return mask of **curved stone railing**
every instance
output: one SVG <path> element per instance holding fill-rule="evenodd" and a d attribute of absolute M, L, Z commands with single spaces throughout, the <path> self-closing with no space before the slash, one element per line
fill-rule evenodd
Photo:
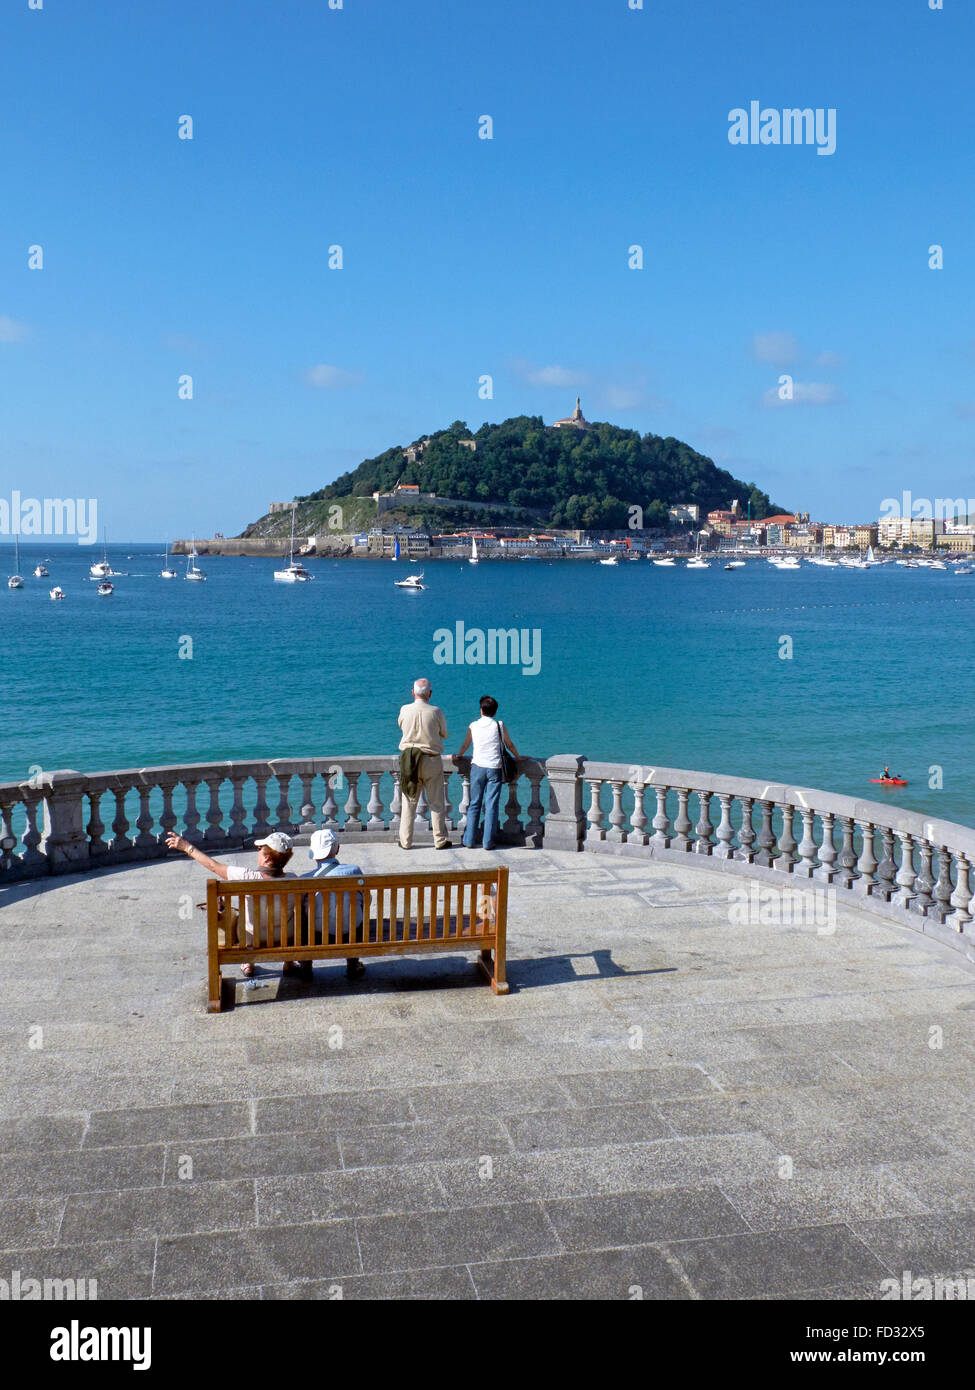
<path fill-rule="evenodd" d="M 588 761 L 574 754 L 519 760 L 519 778 L 509 788 L 499 839 L 510 845 L 683 860 L 689 855 L 708 860 L 708 867 L 784 885 L 786 881 L 820 885 L 973 954 L 971 865 L 975 864 L 975 830 L 894 807 L 817 790 L 685 770 Z M 328 757 L 145 768 L 86 775 L 68 770 L 37 774 L 30 782 L 0 784 L 0 883 L 164 856 L 166 833 L 173 829 L 214 853 L 246 847 L 276 828 L 305 840 L 321 824 L 361 841 L 394 839 L 398 830 L 401 799 L 396 755 Z M 444 759 L 448 824 L 462 833 L 469 801 L 469 761 Z M 431 840 L 422 797 L 414 837 L 418 845 Z"/>

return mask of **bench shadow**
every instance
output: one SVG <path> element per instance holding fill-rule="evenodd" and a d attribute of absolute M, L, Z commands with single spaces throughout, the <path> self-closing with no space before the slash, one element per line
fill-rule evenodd
<path fill-rule="evenodd" d="M 321 997 L 414 993 L 426 990 L 467 989 L 491 992 L 470 957 L 365 958 L 366 975 L 355 983 L 346 979 L 344 961 L 325 964 L 316 961 L 311 982 L 280 974 L 280 966 L 256 967 L 257 987 L 245 987 L 243 980 L 228 975 L 224 977 L 224 1009 Z M 511 992 L 563 984 L 676 972 L 677 966 L 642 970 L 627 970 L 613 962 L 610 949 L 601 949 L 590 952 L 563 954 L 528 960 L 507 961 L 507 976 Z M 595 969 L 577 971 L 574 961 L 591 963 Z"/>

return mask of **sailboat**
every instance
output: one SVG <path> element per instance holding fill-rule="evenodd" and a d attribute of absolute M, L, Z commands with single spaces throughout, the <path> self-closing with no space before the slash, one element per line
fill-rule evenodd
<path fill-rule="evenodd" d="M 294 560 L 294 546 L 295 508 L 293 506 L 291 524 L 290 561 L 288 568 L 274 572 L 273 577 L 275 581 L 290 583 L 311 581 L 313 577 L 302 564 Z"/>
<path fill-rule="evenodd" d="M 701 547 L 701 536 L 699 535 L 697 541 L 696 553 L 694 558 L 687 563 L 686 568 L 696 570 L 709 569 L 710 565 L 706 561 L 702 560 L 700 551 Z"/>
<path fill-rule="evenodd" d="M 94 562 L 90 567 L 90 576 L 96 578 L 106 578 L 112 574 L 111 566 L 107 558 L 107 537 L 103 536 L 103 560 Z"/>
<path fill-rule="evenodd" d="M 192 540 L 192 551 L 187 557 L 187 567 L 184 576 L 184 580 L 201 581 L 206 581 L 206 575 L 196 566 L 195 562 L 198 557 L 195 547 L 195 535 Z"/>
<path fill-rule="evenodd" d="M 479 561 L 476 542 L 476 538 L 472 536 L 471 552 L 468 563 L 476 565 Z"/>
<path fill-rule="evenodd" d="M 178 577 L 176 571 L 169 567 L 169 547 L 167 541 L 166 546 L 164 567 L 159 577 L 166 579 L 172 579 Z"/>
<path fill-rule="evenodd" d="M 19 571 L 20 567 L 19 552 L 19 535 L 15 535 L 15 573 L 9 577 L 7 582 L 9 590 L 22 589 L 24 586 L 24 580 Z"/>
<path fill-rule="evenodd" d="M 399 540 L 397 537 L 394 541 L 394 552 L 392 558 L 394 562 L 400 560 L 400 545 Z"/>

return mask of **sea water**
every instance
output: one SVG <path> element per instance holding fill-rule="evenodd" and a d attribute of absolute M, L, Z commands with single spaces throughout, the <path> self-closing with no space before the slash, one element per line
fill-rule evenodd
<path fill-rule="evenodd" d="M 679 767 L 801 785 L 898 804 L 943 819 L 975 824 L 975 736 L 971 711 L 975 576 L 888 566 L 858 572 L 805 565 L 791 574 L 754 559 L 742 570 L 663 568 L 643 560 L 606 568 L 593 561 L 405 561 L 309 559 L 312 584 L 284 585 L 271 578 L 283 560 L 201 556 L 206 583 L 185 582 L 185 558 L 171 557 L 179 579 L 161 580 L 162 546 L 111 545 L 115 594 L 101 599 L 87 572 L 99 548 L 46 546 L 21 545 L 22 592 L 0 588 L 2 671 L 0 781 L 26 780 L 35 769 L 73 768 L 85 772 L 186 762 L 396 752 L 396 715 L 417 675 L 429 677 L 450 729 L 446 752 L 457 751 L 482 694 L 493 694 L 521 753 L 541 757 L 567 752 L 638 767 Z M 459 630 L 515 630 L 533 635 L 533 662 L 488 664 L 465 661 L 477 645 L 455 643 L 450 664 L 434 661 L 438 632 Z M 910 786 L 889 790 L 869 783 L 887 765 Z M 425 570 L 423 592 L 400 591 L 393 580 Z M 50 577 L 37 580 L 31 570 L 47 558 Z M 54 583 L 68 594 L 59 604 L 48 597 Z"/>

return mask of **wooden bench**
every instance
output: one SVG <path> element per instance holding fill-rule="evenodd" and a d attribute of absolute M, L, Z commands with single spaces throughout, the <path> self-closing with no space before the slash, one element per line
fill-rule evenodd
<path fill-rule="evenodd" d="M 434 952 L 479 951 L 477 964 L 496 994 L 508 993 L 505 965 L 508 870 L 504 866 L 489 870 L 250 881 L 207 879 L 208 977 L 208 1012 L 222 1011 L 222 966 L 247 962 L 338 960 L 344 958 Z M 248 940 L 247 920 L 254 927 Z"/>

